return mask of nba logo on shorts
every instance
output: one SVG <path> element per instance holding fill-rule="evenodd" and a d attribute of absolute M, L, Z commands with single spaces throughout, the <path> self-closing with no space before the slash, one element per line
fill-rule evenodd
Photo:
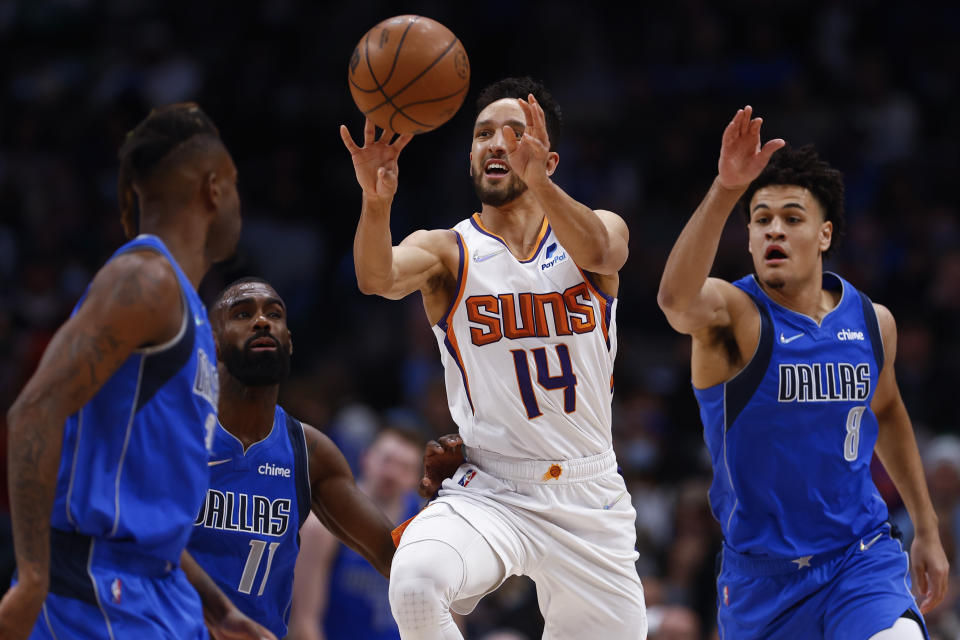
<path fill-rule="evenodd" d="M 458 484 L 461 486 L 466 487 L 469 483 L 475 476 L 477 472 L 473 469 L 469 469 L 459 481 Z"/>
<path fill-rule="evenodd" d="M 121 600 L 122 592 L 122 584 L 119 578 L 115 578 L 111 584 L 110 589 L 114 604 L 120 604 Z"/>
<path fill-rule="evenodd" d="M 728 586 L 724 586 L 723 589 L 723 596 L 724 604 L 725 606 L 729 606 L 729 590 Z"/>

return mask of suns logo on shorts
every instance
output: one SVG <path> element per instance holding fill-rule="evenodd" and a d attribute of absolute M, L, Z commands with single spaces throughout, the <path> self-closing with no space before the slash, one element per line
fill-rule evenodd
<path fill-rule="evenodd" d="M 469 469 L 459 481 L 458 484 L 461 486 L 466 487 L 469 483 L 476 475 L 477 471 L 473 469 Z"/>

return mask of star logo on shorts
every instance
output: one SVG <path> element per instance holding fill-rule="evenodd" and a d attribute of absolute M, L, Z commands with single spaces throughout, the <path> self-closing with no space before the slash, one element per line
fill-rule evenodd
<path fill-rule="evenodd" d="M 793 560 L 790 562 L 796 563 L 798 570 L 804 568 L 811 568 L 811 563 L 812 555 L 808 555 Z"/>

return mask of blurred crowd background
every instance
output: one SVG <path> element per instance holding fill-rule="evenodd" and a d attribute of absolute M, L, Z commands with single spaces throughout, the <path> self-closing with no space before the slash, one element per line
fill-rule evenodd
<path fill-rule="evenodd" d="M 373 436 L 387 425 L 414 429 L 426 438 L 456 430 L 447 411 L 437 348 L 417 295 L 397 303 L 358 293 L 350 251 L 361 195 L 337 128 L 343 122 L 358 136 L 363 122 L 347 91 L 347 61 L 356 42 L 375 22 L 403 12 L 427 15 L 447 25 L 463 41 L 472 65 L 471 91 L 458 116 L 438 130 L 417 137 L 402 154 L 392 225 L 396 241 L 418 228 L 447 228 L 479 208 L 467 175 L 475 96 L 482 86 L 507 75 L 531 75 L 549 86 L 565 111 L 557 182 L 579 201 L 623 214 L 631 229 L 631 256 L 621 275 L 614 425 L 615 447 L 637 509 L 638 569 L 645 585 L 653 640 L 698 640 L 715 634 L 714 558 L 721 541 L 705 495 L 711 473 L 689 380 L 689 339 L 672 333 L 656 305 L 656 291 L 667 252 L 715 175 L 721 132 L 737 108 L 750 103 L 764 119 L 763 136 L 813 144 L 846 175 L 848 230 L 844 246 L 829 266 L 893 311 L 899 325 L 897 374 L 918 435 L 953 574 L 948 600 L 927 618 L 934 638 L 960 638 L 960 445 L 954 385 L 960 377 L 960 224 L 956 183 L 960 170 L 960 98 L 956 62 L 960 57 L 960 6 L 950 3 L 853 0 L 617 3 L 556 1 L 496 3 L 270 0 L 0 0 L 0 407 L 4 413 L 94 272 L 123 240 L 116 202 L 117 147 L 152 105 L 196 99 L 216 122 L 239 167 L 245 229 L 237 259 L 213 269 L 200 292 L 208 300 L 233 277 L 256 274 L 269 279 L 287 302 L 296 349 L 282 401 L 293 414 L 333 435 L 355 467 Z M 531 582 L 517 578 L 488 598 L 463 623 L 472 639 L 535 640 L 542 628 Z M 751 271 L 743 219 L 736 214 L 724 234 L 714 274 L 732 279 Z M 876 480 L 909 541 L 909 521 L 889 480 L 876 465 Z M 5 564 L 11 562 L 9 539 L 2 545 Z"/>

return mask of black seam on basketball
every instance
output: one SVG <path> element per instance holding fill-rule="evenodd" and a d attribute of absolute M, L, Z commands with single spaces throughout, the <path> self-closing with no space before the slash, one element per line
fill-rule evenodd
<path fill-rule="evenodd" d="M 399 111 L 403 111 L 392 101 L 401 93 L 411 86 L 437 64 L 460 40 L 455 38 L 441 54 L 422 71 L 405 85 L 390 96 L 381 90 L 385 98 L 385 101 L 363 112 L 366 115 L 378 109 L 386 104 L 389 104 Z M 401 114 L 414 122 L 417 122 L 405 114 Z M 431 125 L 422 125 L 426 127 Z"/>
<path fill-rule="evenodd" d="M 364 53 L 370 75 L 376 86 L 372 89 L 365 89 L 361 87 L 354 81 L 352 77 L 347 76 L 350 84 L 360 92 L 365 93 L 371 93 L 380 92 L 385 95 L 383 88 L 390 80 L 395 70 L 397 61 L 406 36 L 412 26 L 420 18 L 417 15 L 413 20 L 409 22 L 405 30 L 397 47 L 392 65 L 388 74 L 382 83 L 377 79 L 369 62 L 368 48 L 369 32 L 365 39 L 365 46 Z"/>
<path fill-rule="evenodd" d="M 394 118 L 398 113 L 415 123 L 433 128 L 439 126 L 439 124 L 424 124 L 412 119 L 404 112 L 401 110 L 413 106 L 442 101 L 452 98 L 468 90 L 469 85 L 465 85 L 464 87 L 453 93 L 446 96 L 404 104 L 402 108 L 398 107 L 396 111 L 392 114 L 389 122 L 392 128 Z"/>

